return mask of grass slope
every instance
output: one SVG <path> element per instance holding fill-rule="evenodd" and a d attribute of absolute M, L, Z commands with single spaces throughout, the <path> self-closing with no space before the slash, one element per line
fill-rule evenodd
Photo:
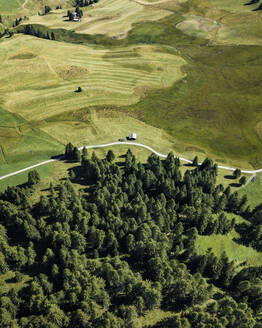
<path fill-rule="evenodd" d="M 49 142 L 55 144 L 54 150 L 71 137 L 76 144 L 91 143 L 96 140 L 106 142 L 128 133 L 131 128 L 152 146 L 157 143 L 158 138 L 151 140 L 140 132 L 139 120 L 167 131 L 175 154 L 191 158 L 196 154 L 201 158 L 209 156 L 220 163 L 247 168 L 262 166 L 261 104 L 261 91 L 260 82 L 262 75 L 261 48 L 257 39 L 259 28 L 256 23 L 259 13 L 251 11 L 251 7 L 245 6 L 238 0 L 227 2 L 223 0 L 205 1 L 152 1 L 112 0 L 102 1 L 84 9 L 84 17 L 81 22 L 75 24 L 64 20 L 63 16 L 71 2 L 61 1 L 51 5 L 62 4 L 63 10 L 55 10 L 45 16 L 32 16 L 28 22 L 42 24 L 37 27 L 51 32 L 50 28 L 64 28 L 55 31 L 56 39 L 68 43 L 48 41 L 31 37 L 19 36 L 1 41 L 0 55 L 2 72 L 0 98 L 3 109 L 22 116 L 27 123 L 27 128 L 23 127 L 21 134 L 25 134 L 23 150 L 28 156 L 32 147 L 32 133 L 46 132 L 50 135 Z M 13 127 L 1 131 L 1 143 L 0 160 L 8 166 L 15 158 L 10 150 L 22 144 L 15 141 L 21 131 Z M 49 2 L 36 3 L 28 0 L 24 7 L 32 13 Z M 108 113 L 95 122 L 90 113 L 96 113 L 94 106 Z M 64 121 L 64 115 L 70 117 L 72 111 L 88 118 L 83 120 L 73 117 Z M 243 25 L 248 32 L 244 34 L 237 32 L 236 23 Z M 73 92 L 80 84 L 84 89 L 80 95 Z M 225 27 L 231 32 L 222 39 L 221 32 Z M 127 120 L 119 119 L 120 112 L 128 115 Z M 242 37 L 242 43 L 234 39 L 234 33 Z M 46 155 L 48 150 L 39 142 L 39 146 Z M 146 135 L 154 135 L 149 127 Z M 89 46 L 77 45 L 72 43 L 82 43 Z M 128 122 L 130 115 L 135 119 Z M 113 127 L 111 132 L 108 123 Z M 10 153 L 9 160 L 5 157 Z"/>
<path fill-rule="evenodd" d="M 133 24 L 140 22 L 158 20 L 172 14 L 172 12 L 163 9 L 159 9 L 142 5 L 139 2 L 127 0 L 110 0 L 106 1 L 102 0 L 92 6 L 84 7 L 82 8 L 84 16 L 80 22 L 69 22 L 66 16 L 67 14 L 67 10 L 55 10 L 45 16 L 40 16 L 36 15 L 30 17 L 29 21 L 27 21 L 23 24 L 40 24 L 55 29 L 60 28 L 77 31 L 77 33 L 92 34 L 105 34 L 111 37 L 117 38 L 117 39 L 125 37 L 126 33 L 131 29 Z"/>
<path fill-rule="evenodd" d="M 1 92 L 3 99 L 3 107 L 12 112 L 17 113 L 29 121 L 37 121 L 45 119 L 53 115 L 74 109 L 75 110 L 94 105 L 108 105 L 112 104 L 125 105 L 137 102 L 143 93 L 150 89 L 170 86 L 177 80 L 182 79 L 183 75 L 180 67 L 186 63 L 181 57 L 173 54 L 165 54 L 159 51 L 157 47 L 147 46 L 120 48 L 113 51 L 107 50 L 42 40 L 29 36 L 19 35 L 12 39 L 1 43 L 0 57 L 5 58 L 2 67 L 4 73 L 1 80 Z M 74 92 L 78 85 L 82 86 L 83 92 L 79 94 Z"/>
<path fill-rule="evenodd" d="M 3 14 L 8 13 L 12 13 L 18 10 L 22 6 L 25 1 L 21 0 L 1 0 L 0 5 L 0 13 Z"/>
<path fill-rule="evenodd" d="M 6 111 L 0 107 L 0 165 L 1 163 L 0 172 L 0 176 L 14 171 L 38 162 L 56 154 L 63 149 L 62 144 L 37 128 L 30 125 L 23 119 Z"/>
<path fill-rule="evenodd" d="M 199 254 L 204 254 L 210 247 L 215 255 L 219 256 L 225 251 L 230 260 L 235 261 L 237 265 L 244 262 L 248 265 L 255 266 L 261 266 L 262 262 L 261 254 L 254 249 L 237 243 L 234 239 L 236 240 L 239 238 L 239 234 L 234 230 L 232 232 L 226 235 L 220 235 L 202 236 L 198 235 L 196 242 L 196 249 Z M 241 217 L 240 217 L 231 213 L 230 214 L 226 213 L 229 220 L 232 220 L 232 218 L 236 218 L 236 223 L 239 224 L 243 222 L 243 220 L 246 224 L 250 223 L 246 221 Z"/>

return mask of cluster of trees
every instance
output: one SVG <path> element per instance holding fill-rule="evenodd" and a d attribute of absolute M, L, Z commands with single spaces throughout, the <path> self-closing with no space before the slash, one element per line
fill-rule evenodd
<path fill-rule="evenodd" d="M 51 7 L 46 5 L 46 7 L 45 5 L 43 11 L 42 15 L 39 11 L 38 14 L 40 16 L 42 16 L 47 14 L 52 10 Z"/>
<path fill-rule="evenodd" d="M 35 29 L 34 25 L 28 24 L 27 26 L 26 24 L 22 30 L 17 30 L 18 33 L 24 33 L 28 35 L 32 35 L 37 37 L 51 40 L 55 40 L 55 36 L 54 32 L 45 32 L 40 29 Z"/>
<path fill-rule="evenodd" d="M 79 7 L 76 7 L 75 14 L 76 12 L 76 17 L 80 19 L 83 17 L 83 12 L 80 8 L 79 10 Z M 67 16 L 70 22 L 71 21 L 75 18 L 74 12 L 73 14 L 69 9 L 67 12 Z"/>
<path fill-rule="evenodd" d="M 29 182 L 26 188 L 13 187 L 0 194 L 0 273 L 15 272 L 12 284 L 4 281 L 0 287 L 0 327 L 50 327 L 131 328 L 137 326 L 136 319 L 157 308 L 174 312 L 173 316 L 153 327 L 176 327 L 257 328 L 261 327 L 260 313 L 262 309 L 261 287 L 262 283 L 262 267 L 238 266 L 223 253 L 221 257 L 215 256 L 211 249 L 201 256 L 196 252 L 195 243 L 198 235 L 213 234 L 225 234 L 237 227 L 235 221 L 228 218 L 228 212 L 237 213 L 255 222 L 259 221 L 262 206 L 254 212 L 247 207 L 246 198 L 241 198 L 229 189 L 216 184 L 217 166 L 209 159 L 182 175 L 180 171 L 180 162 L 171 152 L 164 161 L 152 153 L 145 164 L 139 163 L 129 149 L 125 155 L 124 162 L 116 164 L 114 152 L 109 150 L 104 159 L 98 158 L 95 153 L 89 154 L 85 148 L 76 157 L 80 164 L 70 171 L 70 177 L 82 185 L 83 189 L 75 189 L 73 183 L 66 179 L 56 186 L 50 185 L 49 189 L 36 198 Z M 75 148 L 70 142 L 65 148 L 65 158 L 75 160 Z M 37 180 L 36 173 L 32 174 L 30 179 Z"/>
<path fill-rule="evenodd" d="M 235 169 L 233 173 L 233 179 L 239 179 L 239 184 L 242 185 L 240 186 L 245 185 L 246 181 L 246 177 L 244 176 L 241 177 L 241 170 L 239 169 Z"/>
<path fill-rule="evenodd" d="M 65 159 L 70 160 L 76 161 L 79 162 L 81 158 L 81 154 L 77 147 L 73 146 L 71 142 L 70 142 L 66 145 L 65 149 L 65 153 L 64 155 Z"/>
<path fill-rule="evenodd" d="M 92 5 L 94 3 L 96 3 L 100 0 L 74 0 L 74 6 L 77 7 L 82 7 Z"/>

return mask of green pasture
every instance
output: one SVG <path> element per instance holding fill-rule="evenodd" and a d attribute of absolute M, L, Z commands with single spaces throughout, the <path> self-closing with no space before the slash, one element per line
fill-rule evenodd
<path fill-rule="evenodd" d="M 54 155 L 63 150 L 62 144 L 44 132 L 35 127 L 33 127 L 20 117 L 6 111 L 0 107 L 0 174 L 1 176 L 23 168 L 47 159 L 51 156 Z M 0 185 L 4 184 L 1 180 Z"/>
<path fill-rule="evenodd" d="M 100 106 L 107 105 L 124 105 L 135 103 L 148 91 L 155 88 L 171 86 L 177 80 L 184 78 L 180 67 L 186 63 L 181 57 L 174 54 L 163 53 L 155 46 L 133 46 L 126 48 L 118 48 L 112 51 L 65 43 L 59 43 L 27 36 L 17 35 L 12 40 L 2 41 L 0 51 L 0 57 L 5 58 L 1 66 L 4 72 L 0 82 L 3 99 L 3 107 L 9 111 L 18 114 L 28 121 L 40 121 L 57 114 L 96 105 Z M 80 84 L 84 92 L 78 93 L 74 92 Z"/>
<path fill-rule="evenodd" d="M 24 24 L 40 24 L 53 29 L 62 29 L 73 30 L 77 33 L 90 34 L 105 34 L 111 37 L 118 39 L 124 38 L 129 30 L 131 30 L 133 24 L 141 22 L 158 20 L 172 14 L 172 12 L 162 9 L 155 8 L 150 6 L 144 6 L 137 1 L 123 0 L 112 0 L 104 1 L 102 0 L 97 3 L 87 7 L 82 7 L 83 16 L 80 22 L 71 22 L 66 18 L 67 10 L 54 10 L 49 14 L 45 16 L 34 15 L 30 17 L 29 21 L 24 22 Z"/>
<path fill-rule="evenodd" d="M 250 247 L 245 246 L 237 243 L 233 238 L 238 238 L 238 234 L 234 231 L 226 235 L 222 235 L 218 234 L 219 235 L 205 236 L 198 236 L 196 242 L 196 251 L 200 254 L 204 254 L 210 247 L 215 255 L 219 256 L 225 251 L 230 260 L 238 264 L 245 262 L 249 265 L 256 266 L 261 266 L 262 262 L 261 253 Z"/>
<path fill-rule="evenodd" d="M 15 12 L 17 10 L 22 6 L 25 1 L 26 0 L 1 0 L 0 3 L 0 14 L 7 14 Z"/>
<path fill-rule="evenodd" d="M 128 1 L 124 4 L 118 0 L 111 0 L 107 2 L 101 1 L 93 6 L 85 7 L 83 20 L 77 24 L 65 21 L 64 14 L 71 4 L 67 1 L 59 1 L 63 6 L 63 10 L 54 10 L 46 16 L 32 15 L 28 21 L 49 35 L 53 29 L 57 40 L 67 42 L 56 42 L 22 35 L 0 40 L 0 59 L 2 71 L 0 82 L 0 98 L 3 114 L 0 119 L 0 157 L 3 173 L 10 172 L 19 165 L 46 159 L 61 150 L 68 140 L 78 145 L 111 142 L 135 130 L 140 141 L 163 153 L 171 150 L 177 155 L 191 159 L 197 154 L 200 161 L 209 156 L 217 163 L 243 168 L 262 167 L 261 98 L 262 48 L 258 45 L 250 46 L 250 40 L 255 37 L 252 31 L 242 37 L 248 41 L 237 47 L 231 38 L 234 28 L 225 38 L 228 42 L 223 46 L 219 32 L 238 24 L 246 24 L 242 18 L 246 16 L 256 32 L 255 23 L 258 14 L 237 0 L 229 3 L 223 0 L 185 1 Z M 28 0 L 24 7 L 36 10 L 32 0 Z M 74 92 L 79 85 L 83 88 L 82 94 Z M 220 173 L 219 181 L 223 182 L 224 173 Z M 43 5 L 52 3 L 44 0 Z M 161 137 L 155 132 L 161 131 Z M 253 184 L 242 189 L 251 188 Z"/>
<path fill-rule="evenodd" d="M 255 129 L 257 123 L 262 120 L 262 115 L 259 109 L 261 105 L 260 89 L 262 89 L 258 81 L 262 78 L 262 65 L 259 54 L 262 54 L 262 46 L 210 46 L 198 44 L 193 39 L 191 44 L 183 44 L 179 38 L 181 31 L 174 32 L 172 36 L 165 33 L 170 22 L 168 17 L 161 23 L 152 23 L 139 26 L 130 32 L 129 38 L 139 40 L 147 37 L 150 29 L 150 43 L 157 42 L 162 39 L 177 49 L 188 61 L 188 65 L 183 68 L 187 77 L 175 84 L 170 88 L 159 90 L 153 90 L 136 104 L 126 109 L 135 117 L 155 126 L 162 128 L 171 135 L 186 143 L 191 143 L 204 150 L 215 154 L 215 159 L 221 159 L 225 161 L 230 158 L 244 169 L 250 165 L 257 168 L 262 166 L 262 140 Z M 146 29 L 149 24 L 151 28 Z"/>
<path fill-rule="evenodd" d="M 249 205 L 253 208 L 258 205 L 262 203 L 262 174 L 260 173 L 255 175 L 255 182 L 251 182 L 246 186 L 239 191 L 239 194 L 242 195 L 247 195 Z"/>
<path fill-rule="evenodd" d="M 219 235 L 205 236 L 198 236 L 196 242 L 196 251 L 200 254 L 204 254 L 210 247 L 216 256 L 219 256 L 225 251 L 230 260 L 238 264 L 245 262 L 249 265 L 255 266 L 259 266 L 262 264 L 261 253 L 250 247 L 247 247 L 238 243 L 239 234 L 234 230 L 229 233 L 225 235 L 217 234 Z M 236 224 L 244 223 L 249 224 L 249 222 L 244 220 L 243 218 L 233 214 L 225 213 L 229 220 L 236 219 Z"/>
<path fill-rule="evenodd" d="M 39 1 L 31 0 L 1 0 L 0 3 L 0 14 L 3 14 L 4 16 L 8 15 L 12 15 L 12 17 L 19 16 L 19 17 L 23 17 L 23 15 L 34 15 L 38 13 L 38 12 L 42 13 L 44 6 L 47 5 L 54 9 L 55 9 L 57 5 L 62 5 L 64 9 L 65 8 L 69 6 L 72 6 L 72 1 L 70 0 L 43 0 Z M 4 17 L 7 18 L 9 17 Z"/>

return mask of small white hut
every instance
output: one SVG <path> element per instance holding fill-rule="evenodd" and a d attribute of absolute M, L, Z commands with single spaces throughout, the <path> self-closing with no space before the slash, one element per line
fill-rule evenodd
<path fill-rule="evenodd" d="M 128 138 L 130 140 L 136 140 L 137 136 L 136 137 L 136 132 L 135 134 L 134 132 L 130 134 Z"/>

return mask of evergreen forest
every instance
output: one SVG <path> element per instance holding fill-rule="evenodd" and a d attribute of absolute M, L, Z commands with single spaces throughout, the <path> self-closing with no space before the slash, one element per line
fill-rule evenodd
<path fill-rule="evenodd" d="M 225 252 L 218 258 L 210 248 L 201 256 L 196 252 L 195 242 L 198 235 L 227 234 L 235 230 L 241 237 L 237 242 L 262 252 L 262 205 L 251 210 L 247 203 L 247 196 L 241 197 L 229 188 L 216 183 L 218 167 L 208 158 L 200 165 L 191 166 L 182 176 L 180 160 L 171 153 L 163 160 L 151 153 L 146 163 L 139 162 L 129 149 L 120 161 L 110 149 L 104 159 L 98 158 L 95 152 L 89 154 L 85 148 L 80 152 L 71 144 L 66 147 L 66 160 L 78 161 L 79 165 L 71 169 L 68 176 L 58 185 L 52 185 L 38 195 L 36 186 L 40 179 L 38 172 L 29 173 L 27 185 L 7 188 L 0 196 L 0 278 L 12 273 L 12 278 L 0 280 L 0 328 L 27 328 L 136 328 L 138 319 L 155 310 L 159 309 L 173 314 L 146 328 L 225 328 L 262 328 L 262 267 L 251 266 L 244 262 L 231 261 Z M 243 217 L 243 222 L 239 223 L 234 219 L 234 215 Z"/>

